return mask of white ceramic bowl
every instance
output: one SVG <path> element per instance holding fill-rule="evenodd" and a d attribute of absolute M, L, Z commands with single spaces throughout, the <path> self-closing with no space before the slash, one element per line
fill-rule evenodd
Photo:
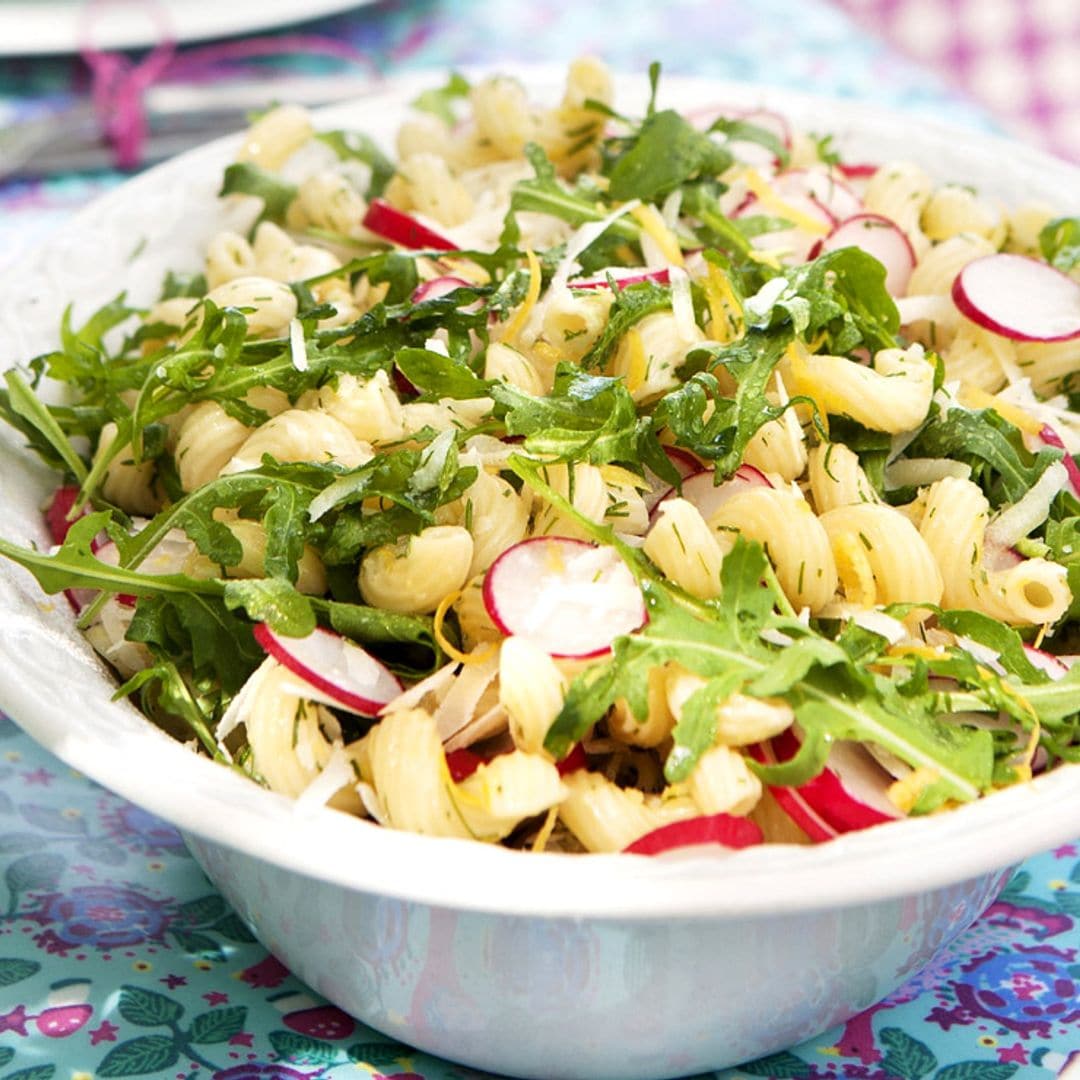
<path fill-rule="evenodd" d="M 287 801 L 189 752 L 154 728 L 127 704 L 110 702 L 114 683 L 73 628 L 66 604 L 47 602 L 27 574 L 0 560 L 0 706 L 61 759 L 181 828 L 206 871 L 269 948 L 320 992 L 374 1027 L 422 1049 L 482 1068 L 523 1077 L 669 1077 L 737 1063 L 812 1036 L 882 998 L 978 916 L 1020 859 L 1080 834 L 1080 767 L 1065 768 L 952 813 L 880 827 L 812 848 L 762 847 L 725 858 L 701 855 L 659 861 L 635 857 L 535 855 L 387 831 L 327 810 L 301 814 Z M 0 281 L 0 357 L 7 364 L 51 347 L 63 306 L 74 296 L 79 316 L 126 287 L 137 300 L 151 299 L 167 266 L 196 267 L 201 246 L 224 219 L 213 195 L 236 143 L 230 138 L 155 169 L 96 203 Z M 1018 145 L 857 106 L 734 86 L 664 77 L 661 101 L 682 107 L 718 102 L 771 105 L 808 130 L 836 132 L 839 146 L 855 159 L 915 158 L 941 179 L 971 183 L 1014 203 L 1033 196 L 1074 211 L 1080 204 L 1080 171 Z M 47 543 L 38 507 L 54 482 L 6 430 L 0 436 L 1 533 L 19 542 Z M 406 104 L 429 79 L 413 77 L 360 102 L 321 113 L 322 125 L 354 124 L 389 142 Z M 628 110 L 644 105 L 644 78 L 621 81 L 618 102 Z M 561 76 L 545 69 L 526 77 L 553 98 Z"/>

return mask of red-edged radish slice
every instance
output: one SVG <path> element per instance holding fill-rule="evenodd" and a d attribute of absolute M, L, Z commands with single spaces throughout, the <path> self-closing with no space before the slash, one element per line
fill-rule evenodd
<path fill-rule="evenodd" d="M 1041 670 L 1054 680 L 1064 678 L 1068 673 L 1070 665 L 1064 659 L 1025 643 L 1023 647 L 1027 658 L 1033 666 Z"/>
<path fill-rule="evenodd" d="M 745 818 L 720 813 L 677 821 L 661 826 L 639 838 L 625 848 L 623 853 L 653 856 L 689 847 L 706 846 L 735 850 L 757 845 L 763 843 L 764 837 L 760 827 Z"/>
<path fill-rule="evenodd" d="M 836 168 L 849 180 L 863 180 L 871 178 L 878 170 L 880 166 L 874 163 L 861 162 L 851 163 L 838 162 Z"/>
<path fill-rule="evenodd" d="M 893 779 L 861 745 L 847 741 L 837 741 L 831 746 L 825 768 L 815 777 L 796 788 L 775 787 L 770 790 L 783 809 L 813 840 L 825 840 L 845 832 L 856 831 L 903 817 L 901 812 L 886 796 Z M 787 761 L 797 753 L 800 744 L 799 737 L 791 728 L 770 740 L 758 760 L 778 762 Z"/>
<path fill-rule="evenodd" d="M 412 303 L 418 303 L 433 300 L 448 294 L 460 288 L 472 288 L 471 284 L 463 279 L 452 276 L 442 276 L 423 282 L 416 286 L 411 296 Z"/>
<path fill-rule="evenodd" d="M 482 593 L 487 612 L 503 634 L 524 636 L 552 656 L 584 658 L 606 654 L 615 638 L 638 630 L 648 619 L 641 591 L 628 568 L 613 548 L 598 546 L 582 540 L 557 536 L 528 538 L 503 552 L 487 572 Z"/>
<path fill-rule="evenodd" d="M 579 742 L 574 744 L 572 748 L 562 760 L 555 764 L 559 775 L 564 776 L 581 769 L 587 769 L 588 765 L 587 757 L 583 746 Z"/>
<path fill-rule="evenodd" d="M 451 778 L 455 783 L 459 783 L 471 775 L 483 764 L 489 759 L 484 757 L 468 748 L 460 748 L 444 755 Z"/>
<path fill-rule="evenodd" d="M 55 490 L 44 512 L 45 520 L 51 538 L 54 544 L 62 544 L 73 522 L 68 520 L 68 515 L 76 502 L 80 489 L 77 485 L 62 485 Z"/>
<path fill-rule="evenodd" d="M 835 220 L 841 221 L 862 213 L 863 207 L 861 199 L 848 184 L 824 167 L 791 169 L 774 177 L 771 183 L 774 191 L 784 200 L 796 195 L 807 196 L 817 203 Z"/>
<path fill-rule="evenodd" d="M 806 800 L 802 787 L 770 786 L 769 791 L 782 811 L 814 842 L 824 842 L 834 838 L 840 833 L 818 813 L 811 803 Z M 778 764 L 778 759 L 769 742 L 751 746 L 747 748 L 754 759 L 765 765 Z"/>
<path fill-rule="evenodd" d="M 409 249 L 433 249 L 449 251 L 458 250 L 458 245 L 432 229 L 415 217 L 397 209 L 382 199 L 376 198 L 371 201 L 362 222 L 363 226 L 376 235 Z"/>
<path fill-rule="evenodd" d="M 1054 428 L 1049 425 L 1044 425 L 1037 437 L 1044 444 L 1064 451 L 1062 462 L 1068 474 L 1073 495 L 1080 500 L 1080 467 L 1069 453 L 1065 444 Z"/>
<path fill-rule="evenodd" d="M 891 296 L 901 296 L 905 293 L 917 260 L 909 240 L 903 231 L 890 219 L 879 214 L 861 213 L 850 217 L 840 223 L 822 242 L 821 249 L 822 253 L 846 247 L 856 247 L 875 257 L 886 269 L 886 287 Z"/>
<path fill-rule="evenodd" d="M 861 745 L 850 741 L 836 741 L 831 746 L 825 769 L 816 777 L 800 786 L 799 790 L 805 800 L 838 832 L 853 831 L 900 818 L 904 814 L 887 798 L 887 790 L 893 780 Z M 771 739 L 773 751 L 781 761 L 789 760 L 799 750 L 800 742 L 797 732 L 790 728 Z"/>
<path fill-rule="evenodd" d="M 788 249 L 796 261 L 805 261 L 820 244 L 822 236 L 835 227 L 838 221 L 827 209 L 810 196 L 795 194 L 781 200 L 785 205 L 808 220 L 821 223 L 820 232 L 810 231 L 793 222 L 791 227 L 781 227 L 773 231 L 758 234 L 750 238 L 751 245 L 759 250 Z M 768 217 L 789 220 L 781 207 L 761 207 L 757 196 L 751 196 L 730 214 L 735 219 L 762 214 Z"/>
<path fill-rule="evenodd" d="M 567 287 L 573 289 L 588 289 L 609 288 L 612 282 L 619 288 L 647 282 L 666 285 L 670 283 L 670 273 L 668 267 L 649 270 L 641 269 L 611 268 L 603 274 L 584 278 L 572 279 L 567 282 Z"/>
<path fill-rule="evenodd" d="M 690 452 L 678 447 L 664 446 L 663 451 L 682 479 L 701 471 L 704 467 L 699 459 Z M 643 495 L 647 510 L 651 513 L 656 504 L 674 491 L 673 487 L 665 483 L 650 470 L 646 469 L 646 478 L 651 486 L 651 490 Z"/>
<path fill-rule="evenodd" d="M 731 478 L 719 485 L 715 485 L 715 473 L 713 469 L 706 468 L 683 478 L 681 497 L 692 503 L 699 511 L 707 523 L 717 510 L 733 496 L 756 487 L 773 487 L 767 477 L 759 470 L 752 466 L 744 464 L 738 468 Z M 654 508 L 654 513 L 658 511 L 663 502 L 677 493 L 673 488 L 659 500 Z"/>
<path fill-rule="evenodd" d="M 978 258 L 967 264 L 953 281 L 952 297 L 959 310 L 979 326 L 1012 340 L 1029 341 L 1061 341 L 1080 337 L 1080 283 L 1038 259 L 1021 255 L 999 253 Z"/>
<path fill-rule="evenodd" d="M 313 689 L 312 699 L 366 716 L 375 716 L 387 704 L 403 692 L 403 687 L 398 678 L 360 647 L 333 631 L 319 627 L 304 638 L 295 638 L 278 635 L 266 622 L 255 625 L 254 635 L 259 644 L 275 659 Z"/>

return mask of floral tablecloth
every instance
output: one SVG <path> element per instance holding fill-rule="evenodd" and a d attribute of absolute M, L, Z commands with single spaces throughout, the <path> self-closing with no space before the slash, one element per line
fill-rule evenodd
<path fill-rule="evenodd" d="M 428 1057 L 366 1028 L 317 997 L 260 947 L 203 876 L 172 827 L 90 783 L 47 754 L 7 720 L 0 717 L 0 1080 L 87 1080 L 91 1077 L 151 1076 L 160 1080 L 274 1080 L 406 1076 L 424 1080 L 482 1079 L 480 1073 Z M 607 7 L 562 0 L 527 6 L 510 0 L 401 0 L 364 8 L 303 28 L 361 47 L 379 71 L 513 61 L 560 61 L 589 50 L 618 67 L 639 70 L 659 58 L 667 70 L 740 79 L 872 101 L 969 125 L 989 126 L 989 118 L 919 69 L 875 42 L 822 0 L 715 0 L 711 2 L 622 0 L 615 37 Z M 1080 845 L 1068 845 L 1028 861 L 989 911 L 915 980 L 848 1024 L 788 1052 L 715 1075 L 720 1080 L 742 1077 L 863 1077 L 873 1080 L 996 1080 L 1007 1077 L 1080 1076 Z M 78 207 L 122 178 L 113 172 L 0 185 L 0 264 L 57 227 Z M 0 61 L 0 122 L 75 91 L 86 81 L 78 59 Z"/>

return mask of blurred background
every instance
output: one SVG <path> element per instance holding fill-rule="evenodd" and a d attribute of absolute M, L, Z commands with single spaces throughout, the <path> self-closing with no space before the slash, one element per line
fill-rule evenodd
<path fill-rule="evenodd" d="M 656 58 L 670 71 L 740 80 L 874 102 L 964 125 L 999 129 L 1065 157 L 1080 160 L 1080 4 L 1073 0 L 754 0 L 622 0 L 614 24 L 608 6 L 561 0 L 525 4 L 514 0 L 306 0 L 223 3 L 219 0 L 0 0 L 0 261 L 11 258 L 79 206 L 147 162 L 241 125 L 244 111 L 273 98 L 318 102 L 348 97 L 396 71 L 490 63 L 561 62 L 587 51 L 601 56 L 615 67 L 639 71 Z"/>

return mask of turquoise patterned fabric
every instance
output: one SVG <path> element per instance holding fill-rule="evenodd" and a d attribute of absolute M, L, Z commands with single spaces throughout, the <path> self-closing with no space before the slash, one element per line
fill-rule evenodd
<path fill-rule="evenodd" d="M 186 852 L 175 829 L 77 775 L 0 717 L 0 1080 L 87 1080 L 91 1077 L 147 1076 L 164 1080 L 280 1080 L 409 1077 L 419 1080 L 484 1080 L 481 1073 L 430 1058 L 367 1029 L 315 995 L 254 941 Z M 508 0 L 395 0 L 303 27 L 357 45 L 384 74 L 423 67 L 438 71 L 467 64 L 559 61 L 592 51 L 620 69 L 639 70 L 658 58 L 668 71 L 738 79 L 879 103 L 972 126 L 991 127 L 989 119 L 912 64 L 886 51 L 821 0 L 622 1 L 615 35 L 607 6 L 560 0 L 528 5 Z M 1080 1067 L 1080 848 L 1077 843 L 1031 859 L 980 921 L 947 949 L 916 979 L 848 1024 L 778 1056 L 710 1076 L 725 1080 L 748 1076 L 909 1080 L 991 1080 L 1062 1075 Z M 62 224 L 76 208 L 123 178 L 110 172 L 0 185 L 0 264 Z M 0 61 L 0 124 L 85 88 L 85 72 L 77 59 Z"/>

